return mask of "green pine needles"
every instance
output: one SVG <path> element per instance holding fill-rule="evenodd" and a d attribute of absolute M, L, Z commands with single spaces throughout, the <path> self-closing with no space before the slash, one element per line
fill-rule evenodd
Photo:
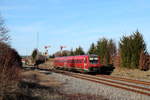
<path fill-rule="evenodd" d="M 132 34 L 133 35 L 127 36 L 123 36 L 120 41 L 119 44 L 119 48 L 121 56 L 121 65 L 122 67 L 131 68 L 138 68 L 139 66 L 140 55 L 142 51 L 147 52 L 146 49 L 146 45 L 143 38 L 142 34 L 137 30 L 137 31 Z"/>

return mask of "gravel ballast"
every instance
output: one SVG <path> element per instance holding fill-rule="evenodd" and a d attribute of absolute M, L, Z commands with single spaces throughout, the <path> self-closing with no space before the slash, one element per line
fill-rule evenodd
<path fill-rule="evenodd" d="M 110 100 L 149 100 L 150 96 L 147 96 L 139 94 L 132 92 L 117 88 L 108 86 L 106 85 L 96 83 L 89 81 L 76 78 L 60 74 L 54 73 L 52 73 L 51 76 L 52 76 L 57 80 L 63 83 L 64 89 L 63 91 L 68 94 L 78 93 L 85 94 L 97 95 L 101 95 Z"/>

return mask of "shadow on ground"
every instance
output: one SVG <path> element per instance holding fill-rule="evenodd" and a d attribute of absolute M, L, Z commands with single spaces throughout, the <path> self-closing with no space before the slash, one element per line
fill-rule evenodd
<path fill-rule="evenodd" d="M 45 69 L 32 66 L 33 67 L 23 67 L 23 69 L 27 71 L 30 70 L 34 71 L 35 70 L 39 70 L 44 72 L 44 74 L 52 74 L 52 73 L 49 69 Z"/>
<path fill-rule="evenodd" d="M 21 81 L 18 86 L 19 88 L 19 89 L 16 93 L 5 95 L 4 99 L 2 100 L 66 100 L 61 98 L 65 98 L 64 97 L 59 91 L 59 87 L 57 87 L 51 86 L 53 87 L 41 85 L 33 82 L 29 82 Z"/>
<path fill-rule="evenodd" d="M 33 89 L 40 89 L 43 90 L 41 89 L 49 90 L 49 92 L 56 92 L 56 87 L 53 87 L 41 85 L 36 83 L 32 82 L 21 81 L 19 85 L 20 88 L 24 88 L 24 89 L 28 88 Z M 57 92 L 58 92 L 58 91 L 57 90 Z"/>
<path fill-rule="evenodd" d="M 107 65 L 101 66 L 101 68 L 100 69 L 94 72 L 90 72 L 87 74 L 98 75 L 96 74 L 108 75 L 112 75 L 110 74 L 114 71 L 115 67 L 114 66 L 110 64 L 111 65 Z"/>

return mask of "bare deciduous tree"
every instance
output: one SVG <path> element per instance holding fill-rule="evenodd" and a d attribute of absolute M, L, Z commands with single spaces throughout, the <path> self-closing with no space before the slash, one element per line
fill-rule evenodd
<path fill-rule="evenodd" d="M 6 42 L 4 43 L 8 42 L 8 41 L 10 38 L 8 34 L 9 30 L 8 32 L 8 29 L 4 23 L 4 20 L 0 14 L 0 42 Z"/>

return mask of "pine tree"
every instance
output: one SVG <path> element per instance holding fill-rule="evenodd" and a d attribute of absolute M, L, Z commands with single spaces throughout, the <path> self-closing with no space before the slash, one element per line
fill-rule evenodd
<path fill-rule="evenodd" d="M 132 61 L 131 66 L 137 68 L 138 68 L 139 64 L 140 57 L 140 53 L 143 51 L 146 52 L 146 45 L 143 38 L 142 34 L 137 30 L 138 31 L 134 32 L 133 36 L 131 37 L 133 37 L 132 44 L 132 54 L 131 63 Z"/>
<path fill-rule="evenodd" d="M 99 55 L 101 60 L 100 60 L 102 64 L 108 65 L 106 64 L 112 64 L 113 60 L 112 62 L 113 56 L 115 56 L 116 52 L 116 46 L 113 40 L 111 38 L 110 40 L 105 38 L 103 38 L 101 39 L 97 42 L 97 50 L 96 48 L 97 55 Z"/>
<path fill-rule="evenodd" d="M 127 36 L 123 36 L 122 40 L 121 38 L 119 45 L 120 44 L 121 61 L 121 65 L 122 67 L 133 68 L 139 68 L 139 65 L 140 55 L 142 51 L 146 52 L 146 45 L 143 38 L 142 34 L 137 30 L 137 31 L 132 34 L 133 35 Z"/>
<path fill-rule="evenodd" d="M 74 56 L 74 52 L 72 48 L 70 51 L 70 56 Z"/>
<path fill-rule="evenodd" d="M 85 54 L 81 46 L 80 45 L 77 49 L 76 47 L 75 54 L 76 55 L 84 55 Z"/>
<path fill-rule="evenodd" d="M 119 51 L 120 49 L 121 59 L 121 66 L 124 67 L 130 67 L 131 59 L 131 53 L 132 55 L 131 50 L 131 43 L 130 45 L 131 41 L 131 37 L 125 36 L 124 35 L 120 41 L 119 46 L 120 46 L 119 49 L 120 47 Z"/>
<path fill-rule="evenodd" d="M 32 61 L 34 64 L 36 60 L 38 55 L 38 50 L 36 49 L 34 49 L 31 55 L 32 57 Z"/>
<path fill-rule="evenodd" d="M 96 45 L 95 47 L 94 43 L 92 43 L 88 52 L 88 54 L 96 54 Z"/>
<path fill-rule="evenodd" d="M 117 50 L 115 42 L 111 39 L 110 39 L 108 44 L 109 56 L 109 64 L 112 64 L 114 61 L 113 60 L 116 55 Z"/>
<path fill-rule="evenodd" d="M 102 60 L 100 60 L 102 64 L 105 64 L 104 60 L 105 61 L 104 59 L 106 55 L 107 49 L 107 44 L 108 40 L 104 38 L 102 39 L 100 39 L 97 43 L 97 53 L 99 57 L 100 55 L 100 59 Z"/>

